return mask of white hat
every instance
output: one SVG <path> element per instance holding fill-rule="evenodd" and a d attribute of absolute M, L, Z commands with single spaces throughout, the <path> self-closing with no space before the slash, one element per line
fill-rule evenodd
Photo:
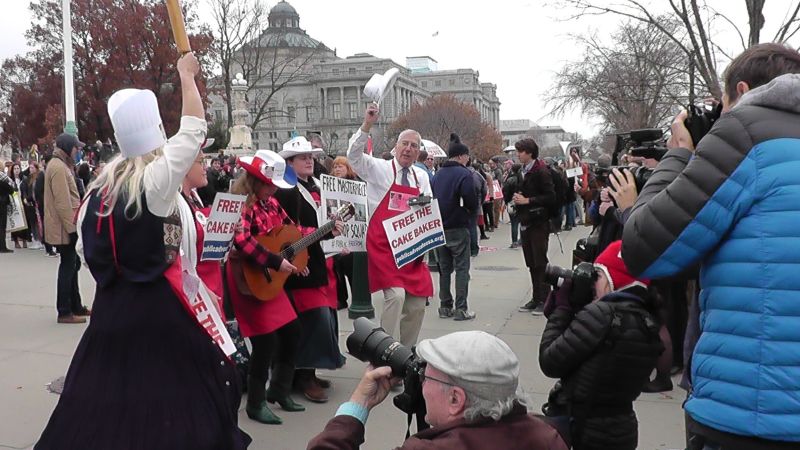
<path fill-rule="evenodd" d="M 275 152 L 267 150 L 257 150 L 256 154 L 252 157 L 241 157 L 238 161 L 239 165 L 244 168 L 247 172 L 266 183 L 271 183 L 280 188 L 288 189 L 294 187 L 297 183 L 297 178 L 295 173 L 292 168 L 287 166 L 285 160 Z"/>
<path fill-rule="evenodd" d="M 399 69 L 394 67 L 387 70 L 383 75 L 379 74 L 374 74 L 366 84 L 364 90 L 364 94 L 379 105 L 391 89 L 393 83 L 399 75 Z"/>
<path fill-rule="evenodd" d="M 323 149 L 317 149 L 313 148 L 308 140 L 302 136 L 297 136 L 283 144 L 282 151 L 278 154 L 285 159 L 301 154 L 318 154 L 323 153 Z"/>
<path fill-rule="evenodd" d="M 121 153 L 126 158 L 141 156 L 160 148 L 167 142 L 161 119 L 156 98 L 153 92 L 149 90 L 131 89 L 123 89 L 114 93 L 108 101 L 108 111 Z"/>
<path fill-rule="evenodd" d="M 517 357 L 507 344 L 497 337 L 482 331 L 465 331 L 452 333 L 435 339 L 427 339 L 420 342 L 416 349 L 418 355 L 430 365 L 450 376 L 457 385 L 482 398 L 490 400 L 503 400 L 515 395 L 518 386 L 519 370 L 519 362 Z"/>

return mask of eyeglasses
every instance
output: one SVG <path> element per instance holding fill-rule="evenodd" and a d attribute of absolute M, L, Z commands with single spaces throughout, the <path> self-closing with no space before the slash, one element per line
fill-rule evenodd
<path fill-rule="evenodd" d="M 445 385 L 453 387 L 457 387 L 455 384 L 426 375 L 427 364 L 425 364 L 420 368 L 419 373 L 420 385 L 424 384 L 425 380 L 429 379 Z"/>
<path fill-rule="evenodd" d="M 428 158 L 425 160 L 430 161 L 434 161 L 434 158 Z"/>

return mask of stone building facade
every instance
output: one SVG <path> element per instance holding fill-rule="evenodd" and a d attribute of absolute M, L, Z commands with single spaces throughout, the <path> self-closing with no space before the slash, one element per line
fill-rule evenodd
<path fill-rule="evenodd" d="M 392 147 L 391 137 L 384 134 L 393 120 L 409 110 L 413 104 L 421 102 L 436 94 L 451 94 L 463 101 L 475 105 L 485 121 L 499 129 L 499 112 L 500 102 L 496 94 L 496 84 L 479 82 L 479 73 L 471 69 L 445 70 L 412 70 L 389 59 L 362 53 L 342 58 L 324 44 L 310 37 L 300 26 L 300 16 L 288 2 L 282 1 L 271 9 L 268 19 L 269 25 L 258 39 L 239 52 L 247 52 L 257 45 L 268 56 L 267 60 L 281 61 L 294 76 L 285 86 L 278 90 L 268 103 L 265 118 L 253 127 L 252 140 L 256 148 L 278 150 L 295 132 L 302 135 L 312 132 L 319 132 L 326 142 L 329 154 L 344 153 L 349 139 L 362 122 L 365 109 L 370 100 L 363 95 L 364 86 L 373 74 L 382 73 L 393 67 L 399 68 L 400 75 L 381 106 L 382 119 L 372 133 L 377 153 Z M 252 85 L 248 93 L 251 117 L 255 117 L 260 105 L 276 83 L 270 76 L 260 80 L 249 80 Z M 227 117 L 226 105 L 222 96 L 211 94 L 211 113 L 214 120 L 225 121 Z M 247 60 L 246 54 L 240 53 L 240 60 Z M 292 67 L 293 62 L 303 66 Z"/>

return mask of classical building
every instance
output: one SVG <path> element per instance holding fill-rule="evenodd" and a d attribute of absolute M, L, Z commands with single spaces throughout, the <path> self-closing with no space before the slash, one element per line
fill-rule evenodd
<path fill-rule="evenodd" d="M 250 88 L 248 95 L 251 121 L 261 117 L 253 126 L 252 138 L 255 148 L 276 150 L 295 133 L 319 132 L 325 140 L 330 154 L 343 153 L 352 134 L 362 123 L 364 111 L 370 100 L 363 95 L 364 86 L 373 74 L 382 73 L 393 67 L 399 68 L 400 74 L 392 90 L 381 105 L 382 119 L 372 134 L 377 151 L 383 151 L 394 145 L 383 132 L 393 120 L 409 110 L 414 103 L 423 102 L 434 94 L 452 94 L 461 100 L 475 105 L 485 121 L 499 129 L 499 100 L 496 94 L 496 84 L 479 82 L 479 72 L 470 69 L 436 71 L 436 61 L 428 57 L 408 58 L 407 67 L 390 60 L 364 53 L 342 58 L 327 46 L 311 37 L 300 26 L 300 16 L 288 2 L 282 1 L 271 9 L 268 18 L 269 25 L 258 38 L 242 48 L 237 59 L 245 64 L 255 61 L 254 53 L 261 54 L 262 75 L 258 77 L 249 76 Z M 225 121 L 227 116 L 226 104 L 221 96 L 212 94 L 210 111 L 216 121 Z M 241 70 L 242 66 L 234 68 L 233 74 Z M 273 92 L 272 99 L 265 100 Z"/>

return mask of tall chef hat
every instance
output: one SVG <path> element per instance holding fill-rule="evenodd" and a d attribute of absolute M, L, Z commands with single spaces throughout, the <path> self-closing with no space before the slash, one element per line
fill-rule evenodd
<path fill-rule="evenodd" d="M 116 139 L 122 154 L 125 158 L 132 158 L 144 155 L 162 147 L 167 141 L 160 115 L 155 95 L 151 90 L 129 89 L 123 89 L 114 93 L 108 101 L 108 111 L 113 127 Z"/>

